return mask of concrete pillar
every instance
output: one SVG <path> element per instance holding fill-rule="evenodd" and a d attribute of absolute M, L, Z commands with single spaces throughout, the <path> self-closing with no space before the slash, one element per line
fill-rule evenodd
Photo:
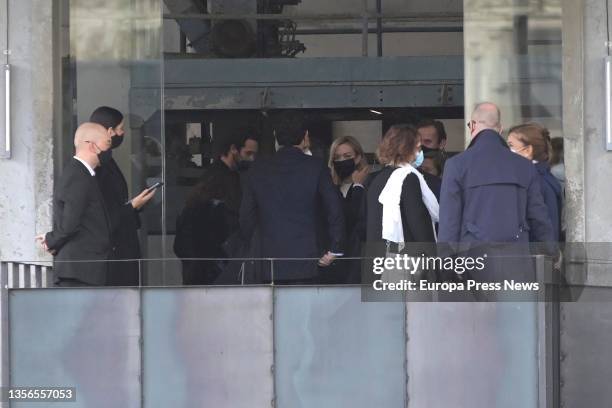
<path fill-rule="evenodd" d="M 563 0 L 563 7 L 563 87 L 564 98 L 563 103 L 564 156 L 566 171 L 566 207 L 567 241 L 572 242 L 583 242 L 586 238 L 585 224 L 584 165 L 584 85 L 585 78 L 583 49 L 584 45 L 584 18 L 585 0 Z"/>
<path fill-rule="evenodd" d="M 584 10 L 584 29 L 582 59 L 584 72 L 583 81 L 584 87 L 583 114 L 584 126 L 582 134 L 584 154 L 583 163 L 583 182 L 585 237 L 585 242 L 612 242 L 612 208 L 610 204 L 612 200 L 612 186 L 610 182 L 612 175 L 612 153 L 605 150 L 605 114 L 604 59 L 608 54 L 607 44 L 609 27 L 607 2 L 608 7 L 612 7 L 612 1 L 604 0 L 586 0 Z M 573 117 L 567 117 L 566 122 L 572 121 Z M 580 176 L 578 167 L 576 177 Z M 580 213 L 573 215 L 579 217 Z"/>
<path fill-rule="evenodd" d="M 514 23 L 515 1 L 511 0 L 500 1 L 492 0 L 465 0 L 464 5 L 464 41 L 465 75 L 465 112 L 467 120 L 476 102 L 490 101 L 498 104 L 502 113 L 502 123 L 507 127 L 521 122 L 520 101 L 520 88 L 513 85 L 518 74 L 517 61 L 515 57 L 516 39 Z M 471 139 L 466 128 L 466 146 Z"/>
<path fill-rule="evenodd" d="M 612 0 L 564 0 L 563 43 L 563 77 L 564 111 L 563 124 L 565 145 L 567 241 L 571 242 L 612 243 L 612 229 L 609 224 L 612 219 L 612 189 L 609 181 L 612 176 L 612 152 L 607 151 L 605 145 L 605 97 L 604 59 L 608 54 L 608 28 L 610 24 L 607 8 L 612 7 Z M 593 258 L 610 259 L 611 244 L 587 246 Z M 599 265 L 589 263 L 589 271 Z M 607 280 L 612 286 L 612 279 Z"/>
<path fill-rule="evenodd" d="M 52 2 L 47 0 L 7 0 L 9 5 L 8 26 L 8 36 L 9 62 L 12 67 L 12 159 L 0 159 L 0 260 L 39 261 L 51 259 L 35 246 L 34 235 L 49 231 L 51 224 L 51 204 L 53 185 L 53 39 Z M 0 36 L 7 36 L 7 27 L 0 27 Z"/>

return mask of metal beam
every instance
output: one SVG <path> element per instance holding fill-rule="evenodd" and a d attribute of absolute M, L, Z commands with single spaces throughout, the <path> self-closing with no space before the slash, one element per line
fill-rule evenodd
<path fill-rule="evenodd" d="M 261 20 L 282 20 L 305 21 L 334 21 L 351 20 L 360 21 L 364 18 L 364 14 L 318 14 L 310 15 L 306 14 L 302 15 L 266 14 L 210 14 L 188 13 L 167 13 L 163 15 L 163 19 L 171 19 L 222 20 L 248 19 Z M 463 15 L 459 13 L 411 13 L 399 15 L 394 14 L 365 13 L 366 19 L 381 19 L 384 21 L 424 21 L 429 22 L 446 21 L 463 22 Z"/>
<path fill-rule="evenodd" d="M 438 27 L 426 26 L 416 26 L 414 27 L 383 27 L 381 33 L 410 33 L 433 32 L 454 32 L 459 33 L 463 32 L 463 26 L 442 26 Z M 295 32 L 296 35 L 320 35 L 343 34 L 361 34 L 363 30 L 351 28 L 330 28 L 328 29 L 297 29 Z M 369 34 L 378 34 L 378 29 L 371 28 L 367 30 Z M 551 42 L 546 42 L 547 44 Z"/>
<path fill-rule="evenodd" d="M 445 84 L 394 84 L 356 85 L 340 84 L 336 85 L 320 84 L 289 86 L 258 86 L 229 89 L 225 87 L 213 88 L 182 87 L 178 88 L 167 88 L 164 93 L 165 109 L 177 110 L 194 109 L 316 109 L 351 108 L 457 107 L 462 106 L 463 94 L 463 86 L 458 83 L 451 84 L 454 90 L 452 95 L 444 99 L 442 95 L 449 95 L 444 92 Z M 150 90 L 133 90 L 134 100 L 146 100 Z"/>

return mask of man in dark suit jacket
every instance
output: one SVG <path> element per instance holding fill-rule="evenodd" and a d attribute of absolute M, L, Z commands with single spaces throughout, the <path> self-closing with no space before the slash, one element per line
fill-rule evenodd
<path fill-rule="evenodd" d="M 112 147 L 110 137 L 101 125 L 90 123 L 83 123 L 77 130 L 75 137 L 76 154 L 67 164 L 57 184 L 54 195 L 53 230 L 42 236 L 37 237 L 44 249 L 55 255 L 54 272 L 56 286 L 72 286 L 105 285 L 107 276 L 107 262 L 98 262 L 108 260 L 112 250 L 110 222 L 98 184 L 95 177 L 95 169 L 100 163 L 100 157 Z M 99 261 L 97 262 L 64 262 L 66 261 Z"/>
<path fill-rule="evenodd" d="M 483 103 L 476 106 L 469 125 L 473 139 L 466 151 L 446 161 L 441 192 L 439 234 L 438 239 L 439 243 L 458 244 L 463 249 L 481 246 L 490 246 L 494 243 L 507 243 L 501 251 L 502 255 L 511 255 L 528 261 L 530 234 L 534 241 L 553 243 L 552 228 L 542 196 L 536 170 L 532 163 L 510 151 L 501 136 L 500 112 L 497 106 L 491 103 Z M 497 268 L 489 268 L 481 277 L 485 280 L 498 280 L 502 278 L 515 279 L 529 279 L 530 270 L 516 263 L 499 266 L 503 261 L 498 261 Z"/>
<path fill-rule="evenodd" d="M 321 159 L 304 154 L 304 148 L 307 143 L 307 132 L 298 118 L 286 117 L 284 122 L 275 129 L 276 137 L 281 148 L 272 158 L 259 160 L 253 163 L 247 175 L 240 213 L 240 224 L 244 239 L 249 241 L 254 229 L 258 224 L 261 237 L 262 257 L 279 258 L 320 258 L 319 265 L 328 267 L 336 256 L 342 255 L 341 245 L 344 239 L 344 221 L 340 193 L 333 184 L 329 170 Z M 310 283 L 317 274 L 316 261 L 279 261 L 274 263 L 274 282 L 279 283 Z M 326 216 L 330 240 L 328 252 L 321 257 L 317 243 L 317 213 Z"/>

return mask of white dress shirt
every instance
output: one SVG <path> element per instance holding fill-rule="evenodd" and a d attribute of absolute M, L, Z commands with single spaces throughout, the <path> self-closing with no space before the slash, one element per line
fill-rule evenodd
<path fill-rule="evenodd" d="M 73 156 L 73 158 L 77 160 L 83 164 L 87 169 L 92 177 L 96 174 L 94 169 L 86 162 L 80 158 L 76 156 Z"/>

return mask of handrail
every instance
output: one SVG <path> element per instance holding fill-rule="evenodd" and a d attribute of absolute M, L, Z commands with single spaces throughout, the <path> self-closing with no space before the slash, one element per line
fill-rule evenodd
<path fill-rule="evenodd" d="M 17 288 L 44 288 L 52 286 L 51 272 L 51 267 L 39 263 L 15 262 L 0 261 L 0 275 L 2 275 L 2 288 L 12 289 Z"/>

